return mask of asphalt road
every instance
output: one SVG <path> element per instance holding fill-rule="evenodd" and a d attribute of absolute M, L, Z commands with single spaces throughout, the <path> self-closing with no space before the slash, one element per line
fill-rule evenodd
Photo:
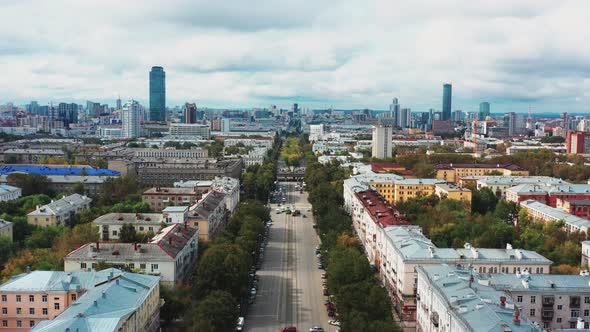
<path fill-rule="evenodd" d="M 276 204 L 271 204 L 271 213 L 273 224 L 269 232 L 269 238 L 261 268 L 257 273 L 259 277 L 259 286 L 255 302 L 250 306 L 248 314 L 245 319 L 245 330 L 255 332 L 279 332 L 283 327 L 296 326 L 298 331 L 308 331 L 310 327 L 317 325 L 321 326 L 327 331 L 336 331 L 335 327 L 328 325 L 329 318 L 324 305 L 325 297 L 322 293 L 321 275 L 324 271 L 317 268 L 317 259 L 315 255 L 315 247 L 320 243 L 313 227 L 312 213 L 307 210 L 312 208 L 307 199 L 307 192 L 302 194 L 294 190 L 295 183 L 280 183 L 287 187 L 286 204 L 300 210 L 307 218 L 300 216 L 294 217 L 283 213 L 275 214 Z"/>

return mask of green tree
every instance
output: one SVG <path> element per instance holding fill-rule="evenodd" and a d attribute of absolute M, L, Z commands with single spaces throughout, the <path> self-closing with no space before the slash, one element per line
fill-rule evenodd
<path fill-rule="evenodd" d="M 22 189 L 22 195 L 24 196 L 40 194 L 44 194 L 51 195 L 52 191 L 49 189 L 50 181 L 47 176 L 35 174 L 12 173 L 7 176 L 7 184 L 18 187 Z"/>
<path fill-rule="evenodd" d="M 11 239 L 7 236 L 2 235 L 1 237 L 0 235 L 0 266 L 3 266 L 4 264 L 8 259 L 10 257 L 14 254 L 14 243 L 10 240 Z"/>
<path fill-rule="evenodd" d="M 134 226 L 129 223 L 125 223 L 122 227 L 120 233 L 119 238 L 121 242 L 127 243 L 136 242 L 137 240 L 137 233 Z"/>
<path fill-rule="evenodd" d="M 248 275 L 252 260 L 251 255 L 239 246 L 234 244 L 218 244 L 210 247 L 202 256 L 195 274 L 197 295 L 200 296 L 206 295 L 215 290 L 225 290 L 237 298 L 241 297 L 247 293 Z"/>
<path fill-rule="evenodd" d="M 198 331 L 225 332 L 235 330 L 235 328 L 239 312 L 238 313 L 237 303 L 230 293 L 220 290 L 216 290 L 207 295 L 199 304 L 195 310 L 193 324 L 193 331 Z"/>
<path fill-rule="evenodd" d="M 165 323 L 165 325 L 181 317 L 186 308 L 190 306 L 191 301 L 189 295 L 190 293 L 186 292 L 186 290 L 175 287 L 168 286 L 162 285 L 160 288 L 160 297 L 164 300 L 164 304 L 160 310 L 160 317 Z"/>

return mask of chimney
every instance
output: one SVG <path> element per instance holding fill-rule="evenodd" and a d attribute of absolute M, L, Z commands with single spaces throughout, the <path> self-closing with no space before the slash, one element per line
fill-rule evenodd
<path fill-rule="evenodd" d="M 505 307 L 506 303 L 506 298 L 505 296 L 501 296 L 500 299 L 500 305 L 501 307 Z"/>
<path fill-rule="evenodd" d="M 517 326 L 521 325 L 520 324 L 520 313 L 518 308 L 516 307 L 515 307 L 513 315 L 513 323 Z"/>

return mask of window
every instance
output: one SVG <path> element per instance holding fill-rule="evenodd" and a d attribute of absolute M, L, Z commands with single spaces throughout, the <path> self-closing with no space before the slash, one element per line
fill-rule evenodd
<path fill-rule="evenodd" d="M 29 295 L 29 302 L 31 302 L 31 303 L 35 301 L 34 299 L 34 295 Z"/>
<path fill-rule="evenodd" d="M 29 308 L 29 313 L 30 315 L 34 315 L 35 313 L 35 309 L 33 308 Z"/>
<path fill-rule="evenodd" d="M 131 263 L 128 265 L 129 269 L 134 269 L 135 267 L 134 263 Z"/>
<path fill-rule="evenodd" d="M 2 295 L 1 298 L 2 302 L 7 302 L 7 295 Z"/>
<path fill-rule="evenodd" d="M 144 227 L 142 226 L 138 227 L 140 228 L 140 231 L 144 231 Z"/>
<path fill-rule="evenodd" d="M 575 329 L 576 327 L 576 322 L 570 322 L 570 328 L 571 328 Z"/>
<path fill-rule="evenodd" d="M 42 298 L 42 302 L 46 303 L 47 301 L 47 295 L 43 295 Z"/>
<path fill-rule="evenodd" d="M 80 264 L 80 268 L 82 269 L 86 269 L 87 268 L 87 264 L 85 262 L 81 262 Z"/>
<path fill-rule="evenodd" d="M 115 230 L 113 230 L 112 233 L 113 236 L 117 236 L 118 232 Z"/>
<path fill-rule="evenodd" d="M 3 315 L 7 315 L 7 308 L 2 308 L 2 313 Z"/>
<path fill-rule="evenodd" d="M 158 270 L 158 264 L 151 264 L 151 269 L 152 271 L 157 270 Z"/>
<path fill-rule="evenodd" d="M 585 311 L 584 309 L 584 316 L 589 316 L 590 314 L 590 310 L 586 309 Z"/>
<path fill-rule="evenodd" d="M 77 294 L 71 294 L 71 301 L 76 301 L 77 299 Z"/>
<path fill-rule="evenodd" d="M 42 314 L 44 315 L 48 315 L 48 308 L 42 308 Z"/>
<path fill-rule="evenodd" d="M 21 295 L 16 295 L 16 302 L 21 302 Z"/>
<path fill-rule="evenodd" d="M 518 303 L 522 303 L 523 299 L 524 298 L 520 295 L 518 296 L 517 297 L 517 301 Z"/>
<path fill-rule="evenodd" d="M 531 296 L 530 301 L 530 303 L 534 304 L 535 302 L 536 304 L 536 296 Z"/>
<path fill-rule="evenodd" d="M 556 320 L 557 323 L 561 323 L 562 322 L 562 318 L 558 317 Z"/>
<path fill-rule="evenodd" d="M 16 308 L 16 313 L 17 315 L 21 315 L 22 313 L 22 308 Z"/>
<path fill-rule="evenodd" d="M 531 317 L 535 316 L 536 312 L 536 310 L 534 309 L 530 309 L 530 315 Z"/>
<path fill-rule="evenodd" d="M 563 305 L 557 305 L 557 310 L 562 310 L 563 309 Z"/>
<path fill-rule="evenodd" d="M 584 302 L 585 304 L 589 304 L 590 302 L 590 296 L 585 296 L 584 298 Z"/>
<path fill-rule="evenodd" d="M 18 320 L 16 322 L 16 326 L 18 327 L 22 327 L 22 321 Z"/>
<path fill-rule="evenodd" d="M 33 320 L 30 320 L 29 322 L 29 326 L 32 327 L 34 327 L 35 323 Z"/>
<path fill-rule="evenodd" d="M 571 310 L 571 316 L 572 318 L 576 318 L 580 316 L 580 311 L 578 310 Z"/>
<path fill-rule="evenodd" d="M 56 310 L 60 310 L 60 304 L 58 303 L 54 303 L 54 309 Z"/>
<path fill-rule="evenodd" d="M 2 326 L 4 327 L 8 327 L 8 321 L 7 320 L 3 320 L 2 322 Z"/>
<path fill-rule="evenodd" d="M 141 263 L 140 265 L 140 269 L 144 269 L 145 271 L 146 265 L 145 263 Z"/>

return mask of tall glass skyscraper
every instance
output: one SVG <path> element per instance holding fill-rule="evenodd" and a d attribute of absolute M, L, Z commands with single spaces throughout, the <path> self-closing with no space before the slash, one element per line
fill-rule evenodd
<path fill-rule="evenodd" d="M 153 66 L 150 72 L 150 98 L 149 103 L 150 113 L 150 121 L 166 121 L 166 109 L 165 76 L 165 72 L 162 67 L 158 66 Z"/>
<path fill-rule="evenodd" d="M 479 106 L 479 120 L 485 120 L 487 116 L 491 115 L 490 114 L 490 103 L 488 102 L 481 102 Z"/>
<path fill-rule="evenodd" d="M 443 85 L 443 93 L 442 114 L 442 120 L 451 120 L 451 116 L 452 96 L 452 85 L 447 83 Z"/>

